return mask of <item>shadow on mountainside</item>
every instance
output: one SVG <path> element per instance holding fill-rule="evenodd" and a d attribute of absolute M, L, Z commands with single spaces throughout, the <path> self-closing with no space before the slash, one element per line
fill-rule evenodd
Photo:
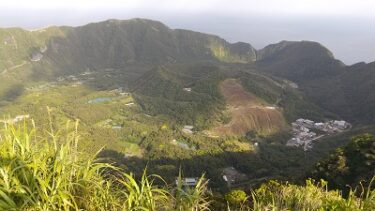
<path fill-rule="evenodd" d="M 245 179 L 243 179 L 233 182 L 232 187 L 240 186 L 246 188 L 256 187 L 265 180 L 271 179 L 286 180 L 290 182 L 300 183 L 304 183 L 305 179 L 315 165 L 318 161 L 325 158 L 335 149 L 348 143 L 348 139 L 343 136 L 329 139 L 316 143 L 315 148 L 311 151 L 306 152 L 299 148 L 292 148 L 276 142 L 265 142 L 261 143 L 252 151 L 232 152 L 228 151 L 219 153 L 213 153 L 207 152 L 207 154 L 187 156 L 178 156 L 171 150 L 165 152 L 157 156 L 145 152 L 143 158 L 128 155 L 112 150 L 103 150 L 97 157 L 103 159 L 107 162 L 111 162 L 127 171 L 133 172 L 137 176 L 141 176 L 145 167 L 148 174 L 156 174 L 161 176 L 165 179 L 167 183 L 172 184 L 179 173 L 180 167 L 185 177 L 200 177 L 203 173 L 209 179 L 211 188 L 223 191 L 227 190 L 227 184 L 223 179 L 223 168 L 234 167 L 238 172 L 246 175 Z"/>

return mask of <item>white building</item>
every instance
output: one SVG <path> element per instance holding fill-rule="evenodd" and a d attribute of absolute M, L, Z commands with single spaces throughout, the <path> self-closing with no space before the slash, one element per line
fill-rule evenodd
<path fill-rule="evenodd" d="M 300 124 L 304 123 L 304 119 L 301 118 L 296 120 L 297 123 L 302 123 Z"/>
<path fill-rule="evenodd" d="M 315 123 L 314 126 L 315 128 L 321 130 L 325 128 L 325 124 L 320 122 L 321 123 Z"/>
<path fill-rule="evenodd" d="M 177 186 L 178 186 L 180 181 L 181 181 L 181 184 L 182 186 L 193 187 L 197 185 L 198 179 L 196 178 L 182 178 L 181 180 L 177 179 L 175 181 Z"/>
<path fill-rule="evenodd" d="M 33 54 L 30 59 L 32 62 L 36 62 L 41 60 L 43 58 L 43 54 L 42 54 L 38 52 L 38 53 Z"/>
<path fill-rule="evenodd" d="M 342 121 L 336 120 L 333 122 L 333 125 L 337 127 L 339 129 L 343 130 L 347 128 L 348 127 L 348 123 L 346 121 L 340 120 Z"/>
<path fill-rule="evenodd" d="M 195 128 L 191 125 L 185 125 L 182 130 L 182 132 L 189 134 L 193 134 L 193 128 Z"/>
<path fill-rule="evenodd" d="M 314 125 L 314 121 L 312 121 L 307 119 L 303 122 L 306 124 L 310 125 Z"/>

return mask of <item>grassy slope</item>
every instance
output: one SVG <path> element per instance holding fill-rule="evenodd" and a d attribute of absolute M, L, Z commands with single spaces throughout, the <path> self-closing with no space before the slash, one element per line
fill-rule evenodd
<path fill-rule="evenodd" d="M 64 31 L 57 27 L 51 27 L 35 31 L 29 31 L 18 28 L 0 29 L 0 55 L 2 55 L 0 59 L 0 71 L 2 72 L 6 70 L 10 71 L 25 62 L 30 62 L 30 59 L 35 52 L 40 52 L 40 49 L 48 45 L 49 40 L 54 37 L 64 37 Z"/>
<path fill-rule="evenodd" d="M 230 118 L 229 122 L 220 124 L 212 129 L 212 134 L 245 136 L 247 132 L 252 131 L 265 136 L 269 134 L 275 133 L 286 128 L 286 122 L 282 113 L 277 109 L 270 109 L 266 106 L 272 106 L 256 96 L 245 91 L 241 84 L 236 79 L 226 79 L 220 83 L 220 90 L 225 99 L 227 106 L 227 112 Z"/>

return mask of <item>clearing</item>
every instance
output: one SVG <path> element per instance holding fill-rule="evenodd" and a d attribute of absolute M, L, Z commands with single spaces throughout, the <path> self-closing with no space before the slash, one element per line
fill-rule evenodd
<path fill-rule="evenodd" d="M 218 123 L 218 125 L 209 131 L 207 134 L 219 136 L 243 136 L 250 131 L 254 131 L 262 135 L 268 135 L 284 129 L 287 125 L 287 124 L 280 109 L 268 104 L 253 94 L 246 91 L 237 79 L 227 79 L 220 83 L 220 90 L 224 97 L 227 105 L 225 113 L 231 117 L 230 121 L 226 124 L 222 123 Z"/>

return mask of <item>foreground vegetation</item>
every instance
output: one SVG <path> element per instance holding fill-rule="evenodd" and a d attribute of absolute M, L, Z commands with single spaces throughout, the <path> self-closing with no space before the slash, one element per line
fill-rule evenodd
<path fill-rule="evenodd" d="M 129 173 L 125 173 L 110 164 L 101 162 L 94 157 L 88 158 L 83 158 L 77 148 L 79 137 L 77 130 L 78 123 L 74 124 L 69 124 L 62 130 L 56 130 L 51 123 L 47 136 L 41 136 L 35 127 L 30 127 L 25 123 L 17 126 L 11 125 L 5 125 L 0 134 L 0 210 L 182 210 L 267 210 L 295 209 L 302 210 L 332 209 L 341 210 L 373 210 L 375 206 L 375 191 L 369 188 L 358 196 L 352 191 L 347 199 L 343 198 L 339 191 L 328 191 L 326 182 L 315 183 L 309 179 L 305 186 L 278 183 L 274 181 L 264 184 L 259 188 L 250 192 L 250 199 L 242 190 L 235 190 L 228 193 L 224 196 L 214 197 L 209 191 L 206 180 L 202 177 L 194 189 L 185 188 L 180 185 L 173 187 L 165 183 L 161 177 L 153 175 L 149 176 L 144 172 L 139 178 Z"/>
<path fill-rule="evenodd" d="M 203 194 L 206 193 L 206 183 L 202 177 L 195 189 L 185 189 L 178 187 L 172 192 L 166 184 L 163 189 L 153 185 L 155 180 L 163 180 L 157 176 L 148 176 L 144 173 L 138 181 L 132 174 L 123 173 L 113 166 L 109 164 L 99 162 L 93 158 L 81 159 L 80 154 L 77 150 L 77 144 L 79 137 L 76 130 L 61 137 L 59 132 L 54 132 L 52 127 L 49 137 L 39 137 L 35 128 L 29 130 L 26 125 L 16 127 L 7 125 L 1 133 L 0 170 L 0 210 L 132 210 L 203 210 L 207 209 L 208 202 Z"/>
<path fill-rule="evenodd" d="M 254 204 L 254 210 L 375 210 L 375 190 L 361 188 L 362 190 L 357 189 L 351 192 L 347 198 L 344 198 L 339 190 L 328 190 L 327 183 L 323 180 L 316 182 L 313 180 L 307 180 L 305 186 L 301 186 L 285 183 L 280 183 L 275 181 L 271 181 L 263 185 L 253 193 L 252 197 Z M 359 197 L 355 196 L 359 193 Z"/>
<path fill-rule="evenodd" d="M 316 167 L 313 170 L 311 176 L 315 178 L 321 178 L 329 182 L 329 187 L 342 190 L 346 193 L 350 191 L 347 185 L 354 186 L 362 181 L 369 181 L 375 174 L 375 138 L 372 134 L 366 133 L 365 134 L 354 136 L 346 146 L 338 148 L 328 158 L 317 163 Z"/>

